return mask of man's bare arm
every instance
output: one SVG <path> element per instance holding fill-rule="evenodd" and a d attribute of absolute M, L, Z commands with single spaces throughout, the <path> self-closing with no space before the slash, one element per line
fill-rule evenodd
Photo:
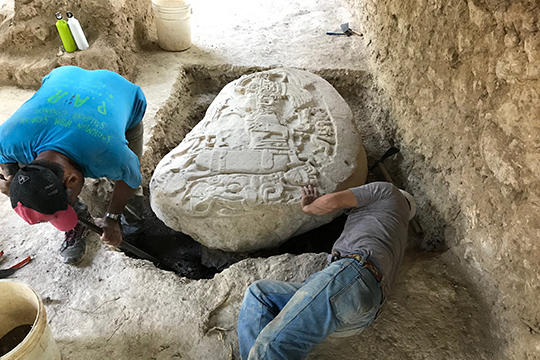
<path fill-rule="evenodd" d="M 306 214 L 315 215 L 322 215 L 346 208 L 356 207 L 357 203 L 356 197 L 354 195 L 350 190 L 346 190 L 321 196 L 319 196 L 317 189 L 313 186 L 309 185 L 302 188 L 302 198 L 301 203 L 302 209 Z"/>
<path fill-rule="evenodd" d="M 135 190 L 129 186 L 124 181 L 120 180 L 115 182 L 112 198 L 107 211 L 113 214 L 120 214 L 124 209 L 129 199 Z M 122 233 L 118 222 L 107 217 L 98 219 L 97 223 L 104 231 L 101 238 L 105 243 L 115 246 L 118 246 L 122 241 Z"/>
<path fill-rule="evenodd" d="M 0 166 L 0 192 L 9 197 L 9 188 L 15 174 L 19 169 L 18 163 L 2 163 Z"/>

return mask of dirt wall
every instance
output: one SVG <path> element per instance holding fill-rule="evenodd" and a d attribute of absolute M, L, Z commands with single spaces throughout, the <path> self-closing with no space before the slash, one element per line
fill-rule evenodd
<path fill-rule="evenodd" d="M 349 0 L 356 12 L 358 26 L 364 34 L 374 76 L 383 91 L 397 129 L 403 156 L 400 174 L 406 185 L 418 197 L 420 208 L 419 219 L 429 235 L 424 244 L 425 249 L 454 252 L 493 306 L 492 310 L 501 327 L 501 342 L 506 342 L 505 359 L 540 359 L 540 216 L 540 123 L 538 119 L 540 114 L 540 23 L 538 1 L 449 0 L 414 1 L 396 0 Z"/>
<path fill-rule="evenodd" d="M 3 13 L 4 20 L 0 24 L 0 85 L 16 85 L 37 88 L 41 82 L 41 78 L 57 66 L 66 65 L 75 65 L 88 69 L 106 69 L 117 72 L 129 78 L 133 77 L 136 67 L 135 53 L 150 43 L 149 31 L 153 29 L 153 17 L 149 0 L 116 1 L 112 0 L 67 0 L 63 1 L 43 0 L 14 0 L 14 13 Z M 65 53 L 55 25 L 56 21 L 55 13 L 60 12 L 66 21 L 66 11 L 71 11 L 80 22 L 90 46 L 87 50 Z"/>

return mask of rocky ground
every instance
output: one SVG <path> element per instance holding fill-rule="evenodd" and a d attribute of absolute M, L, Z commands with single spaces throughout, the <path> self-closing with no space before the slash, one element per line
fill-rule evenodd
<path fill-rule="evenodd" d="M 0 265 L 4 267 L 28 255 L 34 256 L 33 262 L 12 278 L 35 287 L 44 300 L 51 328 L 64 359 L 239 359 L 236 332 L 236 320 L 244 291 L 251 282 L 264 277 L 298 282 L 324 266 L 325 254 L 281 255 L 242 260 L 210 279 L 196 280 L 155 268 L 150 262 L 130 258 L 101 244 L 95 234 L 89 237 L 89 255 L 78 267 L 62 265 L 57 254 L 62 236 L 48 224 L 29 226 L 12 211 L 8 198 L 0 199 L 0 249 L 6 252 Z M 339 31 L 339 24 L 352 20 L 351 9 L 347 2 L 339 0 L 279 1 L 267 2 L 202 0 L 194 3 L 193 26 L 193 48 L 183 53 L 167 53 L 159 50 L 154 43 L 136 54 L 132 80 L 144 89 L 149 105 L 145 119 L 146 143 L 143 167 L 146 184 L 158 159 L 177 144 L 194 123 L 203 118 L 205 110 L 222 86 L 243 74 L 276 66 L 298 67 L 317 73 L 334 85 L 352 108 L 362 132 L 369 161 L 377 160 L 387 148 L 395 143 L 395 132 L 365 63 L 366 44 L 362 37 L 327 36 L 324 31 Z M 503 359 L 502 352 L 506 344 L 491 316 L 490 303 L 481 298 L 475 286 L 450 252 L 444 252 L 445 238 L 431 231 L 432 216 L 428 210 L 420 208 L 418 217 L 427 233 L 419 237 L 411 230 L 410 247 L 394 292 L 388 302 L 386 310 L 373 326 L 360 335 L 345 339 L 328 339 L 310 355 L 308 359 Z M 0 123 L 10 116 L 34 91 L 5 85 L 0 88 Z M 31 75 L 22 85 L 36 88 L 36 80 L 48 65 L 20 57 L 21 67 Z M 83 55 L 56 54 L 60 43 L 54 43 L 54 56 L 67 63 Z M 400 160 L 399 156 L 387 163 L 392 173 L 393 165 Z M 98 203 L 93 209 L 96 215 L 101 211 Z M 427 248 L 441 250 L 437 252 L 425 252 Z M 0 55 L 0 62 L 8 60 Z"/>

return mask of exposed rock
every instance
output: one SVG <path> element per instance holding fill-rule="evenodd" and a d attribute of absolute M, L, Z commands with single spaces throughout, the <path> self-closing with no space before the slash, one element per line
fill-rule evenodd
<path fill-rule="evenodd" d="M 365 183 L 367 162 L 361 138 L 352 120 L 352 113 L 348 105 L 334 88 L 320 77 L 305 71 L 290 69 L 276 69 L 244 76 L 226 86 L 216 98 L 208 110 L 205 117 L 185 138 L 180 145 L 163 158 L 154 173 L 150 186 L 152 209 L 167 226 L 190 235 L 209 248 L 240 252 L 276 247 L 293 235 L 300 234 L 328 222 L 339 214 L 335 214 L 314 218 L 304 214 L 299 205 L 301 185 L 315 184 L 324 194 L 353 185 Z"/>

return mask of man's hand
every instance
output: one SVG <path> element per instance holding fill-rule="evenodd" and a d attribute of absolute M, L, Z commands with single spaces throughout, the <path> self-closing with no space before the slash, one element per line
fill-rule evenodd
<path fill-rule="evenodd" d="M 103 217 L 105 218 L 100 218 L 96 220 L 96 224 L 103 229 L 103 233 L 101 237 L 102 241 L 107 244 L 115 247 L 119 246 L 122 241 L 122 235 L 121 228 L 118 222 L 108 217 Z"/>
<path fill-rule="evenodd" d="M 302 211 L 307 212 L 307 207 L 316 200 L 319 196 L 319 195 L 318 191 L 316 187 L 311 185 L 307 185 L 302 187 L 301 192 L 302 195 L 301 202 Z"/>
<path fill-rule="evenodd" d="M 350 190 L 346 190 L 334 193 L 319 196 L 316 186 L 308 185 L 303 187 L 301 191 L 302 193 L 301 206 L 304 213 L 311 215 L 324 215 L 341 209 L 354 207 L 358 204 L 356 198 Z"/>
<path fill-rule="evenodd" d="M 2 163 L 0 166 L 0 192 L 7 196 L 9 196 L 10 185 L 12 181 L 14 176 L 19 169 L 18 163 Z"/>
<path fill-rule="evenodd" d="M 10 185 L 13 179 L 13 176 L 6 176 L 2 174 L 0 174 L 0 192 L 7 196 L 9 196 L 9 193 Z"/>

